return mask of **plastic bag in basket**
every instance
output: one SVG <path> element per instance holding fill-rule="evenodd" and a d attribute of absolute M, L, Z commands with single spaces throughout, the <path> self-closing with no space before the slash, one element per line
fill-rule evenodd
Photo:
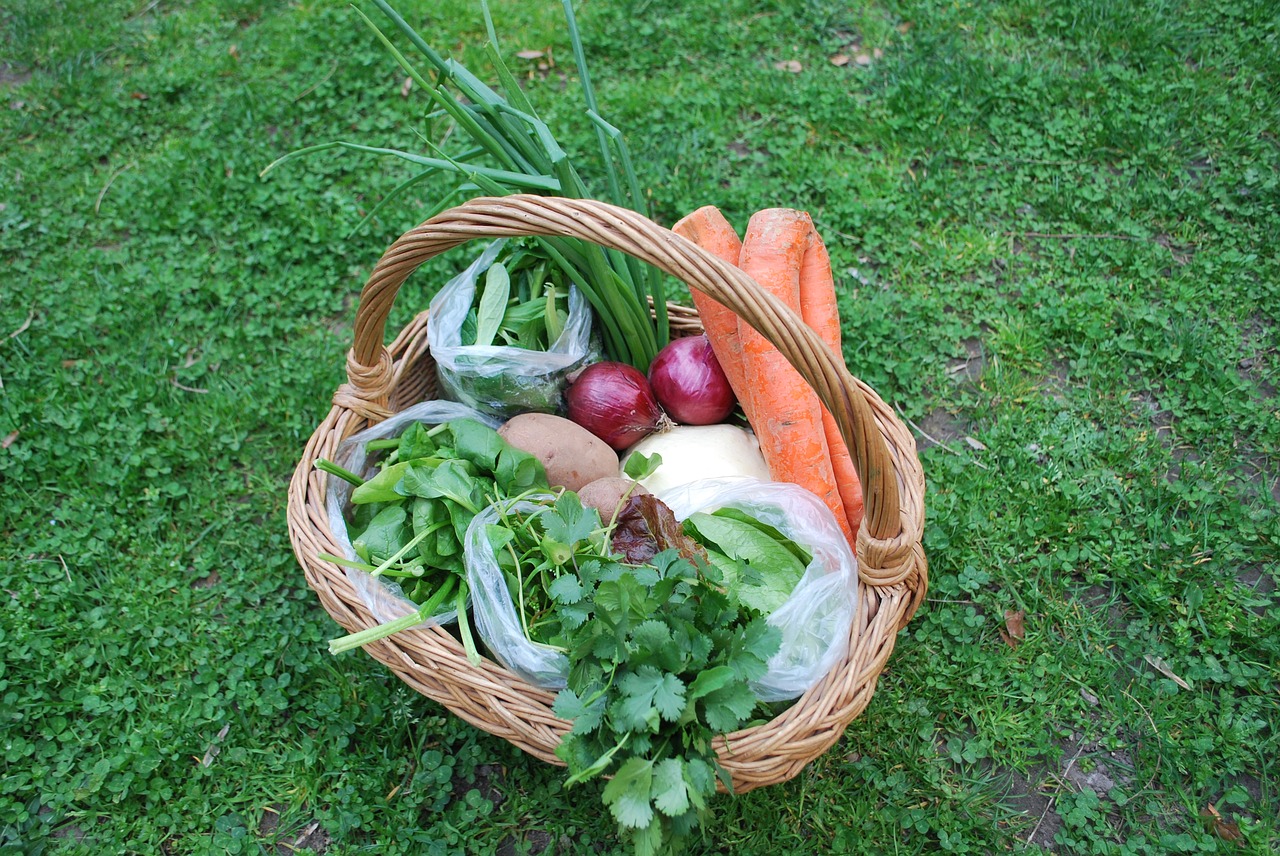
<path fill-rule="evenodd" d="M 344 440 L 336 450 L 334 463 L 367 478 L 376 471 L 366 451 L 366 444 L 373 440 L 396 437 L 413 423 L 434 425 L 462 418 L 471 418 L 496 428 L 499 423 L 464 405 L 452 401 L 430 400 L 410 407 L 379 423 Z M 363 570 L 347 567 L 344 573 L 374 617 L 383 624 L 418 611 L 419 606 L 406 595 L 399 582 L 383 577 L 375 577 Z M 326 499 L 326 509 L 330 529 L 345 558 L 354 561 L 359 559 L 348 535 L 347 518 L 353 485 L 339 478 L 330 478 Z M 457 619 L 456 611 L 448 606 L 426 623 L 449 624 Z"/>
<path fill-rule="evenodd" d="M 829 509 L 809 492 L 795 485 L 744 478 L 726 478 L 688 483 L 658 496 L 682 520 L 696 512 L 710 512 L 724 508 L 736 509 L 772 527 L 813 557 L 799 581 L 781 605 L 768 616 L 768 623 L 780 629 L 783 640 L 779 652 L 770 659 L 767 673 L 751 686 L 757 697 L 765 702 L 797 698 L 824 676 L 846 652 L 857 599 L 857 562 Z M 464 540 L 464 555 L 477 630 L 499 662 L 527 682 L 546 689 L 564 688 L 569 662 L 561 652 L 530 640 L 522 629 L 519 615 L 483 527 L 497 521 L 500 511 L 491 507 L 475 517 Z M 530 501 L 511 509 L 520 513 L 536 512 L 540 506 Z"/>
<path fill-rule="evenodd" d="M 478 280 L 498 258 L 507 242 L 497 239 L 465 271 L 447 283 L 431 301 L 428 323 L 428 337 L 443 395 L 501 420 L 523 412 L 559 412 L 568 375 L 586 362 L 591 350 L 592 317 L 589 303 L 576 287 L 569 288 L 567 320 L 557 340 L 545 351 L 508 346 L 462 345 L 463 324 L 474 302 Z"/>

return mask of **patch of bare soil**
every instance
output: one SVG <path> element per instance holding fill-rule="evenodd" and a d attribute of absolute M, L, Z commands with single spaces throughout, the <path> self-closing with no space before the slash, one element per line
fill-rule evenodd
<path fill-rule="evenodd" d="M 25 84 L 30 81 L 32 75 L 29 70 L 19 68 L 8 63 L 0 63 L 0 90 L 16 88 Z"/>
<path fill-rule="evenodd" d="M 958 383 L 976 383 L 980 377 L 987 364 L 986 355 L 979 338 L 968 338 L 961 342 L 966 352 L 966 357 L 953 363 L 948 369 L 949 376 Z"/>
<path fill-rule="evenodd" d="M 930 441 L 936 445 L 946 444 L 959 439 L 967 434 L 967 426 L 956 414 L 952 414 L 942 408 L 936 408 L 925 416 L 917 426 L 919 432 L 926 441 Z"/>
<path fill-rule="evenodd" d="M 295 856 L 302 851 L 320 856 L 326 853 L 331 842 L 328 834 L 318 821 L 310 821 L 300 824 L 289 823 L 288 829 L 281 824 L 288 807 L 279 804 L 266 807 L 258 829 L 258 837 L 266 852 L 281 856 Z"/>
<path fill-rule="evenodd" d="M 1024 843 L 1040 847 L 1050 852 L 1058 852 L 1055 838 L 1064 823 L 1056 810 L 1058 794 L 1068 791 L 1091 790 L 1105 803 L 1117 788 L 1124 789 L 1132 783 L 1133 763 L 1124 750 L 1105 751 L 1098 741 L 1073 734 L 1068 738 L 1056 741 L 1062 753 L 1057 764 L 1048 763 L 1035 765 L 1024 775 L 1015 771 L 1008 775 L 1004 804 L 1025 816 L 1031 825 L 1021 837 Z"/>

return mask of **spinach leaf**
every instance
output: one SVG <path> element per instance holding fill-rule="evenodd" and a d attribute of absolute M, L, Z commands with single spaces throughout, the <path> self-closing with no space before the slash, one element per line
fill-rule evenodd
<path fill-rule="evenodd" d="M 502 263 L 494 263 L 487 271 L 485 285 L 481 295 L 477 315 L 477 328 L 475 344 L 480 347 L 492 345 L 502 323 L 510 295 L 510 280 L 507 270 Z"/>
<path fill-rule="evenodd" d="M 377 563 L 384 561 L 403 547 L 411 537 L 405 525 L 407 513 L 402 504 L 396 504 L 388 507 L 375 516 L 368 526 L 356 539 L 352 545 L 359 557 L 366 562 Z"/>
<path fill-rule="evenodd" d="M 371 502 L 391 502 L 403 499 L 404 495 L 395 489 L 408 469 L 411 462 L 403 461 L 385 468 L 363 484 L 353 489 L 351 496 L 351 502 L 356 505 Z"/>
<path fill-rule="evenodd" d="M 398 450 L 398 461 L 406 461 L 433 456 L 437 450 L 437 445 L 430 432 L 425 426 L 420 423 L 414 422 L 401 434 Z"/>
<path fill-rule="evenodd" d="M 752 573 L 748 575 L 738 569 L 735 591 L 742 603 L 766 616 L 773 612 L 785 602 L 803 575 L 806 565 L 778 538 L 773 537 L 758 526 L 734 517 L 698 512 L 686 518 L 685 527 L 696 540 L 732 559 L 742 562 Z M 721 564 L 721 570 L 728 576 L 733 572 Z"/>
<path fill-rule="evenodd" d="M 406 494 L 426 498 L 444 498 L 465 507 L 472 515 L 479 511 L 483 501 L 483 497 L 476 480 L 473 466 L 462 460 L 451 458 L 434 465 L 423 462 L 410 462 L 404 474 L 402 485 Z"/>
<path fill-rule="evenodd" d="M 546 474 L 542 463 L 532 455 L 507 444 L 499 454 L 494 473 L 496 485 L 500 492 L 508 496 L 517 494 L 539 486 L 546 486 Z"/>
<path fill-rule="evenodd" d="M 456 456 L 470 462 L 483 472 L 494 472 L 499 455 L 507 444 L 503 440 L 494 430 L 479 422 L 471 419 L 458 419 L 449 423 L 450 431 L 453 437 L 453 451 Z"/>

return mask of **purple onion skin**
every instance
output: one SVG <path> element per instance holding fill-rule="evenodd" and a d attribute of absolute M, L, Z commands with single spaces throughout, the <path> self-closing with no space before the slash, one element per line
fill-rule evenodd
<path fill-rule="evenodd" d="M 617 451 L 624 450 L 655 431 L 669 427 L 670 421 L 656 400 L 645 375 L 628 364 L 606 361 L 589 365 L 578 373 L 565 394 L 568 418 L 590 431 Z"/>
<path fill-rule="evenodd" d="M 708 425 L 723 422 L 732 412 L 736 403 L 736 398 L 725 374 L 717 359 L 706 335 L 701 334 L 673 340 L 657 354 L 649 369 L 649 384 L 658 403 L 676 423 L 687 425 Z"/>

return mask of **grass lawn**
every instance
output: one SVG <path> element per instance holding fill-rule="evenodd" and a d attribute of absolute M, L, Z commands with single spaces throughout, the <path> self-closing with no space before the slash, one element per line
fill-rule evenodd
<path fill-rule="evenodd" d="M 1280 130 L 1280 22 L 1269 0 L 1140 3 L 1135 0 L 589 1 L 578 10 L 602 113 L 625 131 L 655 218 L 666 225 L 699 205 L 717 203 L 740 230 L 759 207 L 806 208 L 831 247 L 841 296 L 846 362 L 915 428 L 928 481 L 929 601 L 902 636 L 870 706 L 831 751 L 788 783 L 719 801 L 695 853 L 1270 853 L 1280 846 Z M 338 2 L 8 0 L 0 14 L 0 851 L 7 853 L 623 853 L 594 783 L 565 790 L 562 775 L 417 696 L 362 653 L 329 656 L 324 642 L 339 631 L 306 587 L 287 540 L 284 492 L 292 469 L 342 376 L 357 292 L 382 249 L 435 202 L 447 183 L 422 183 L 357 231 L 362 215 L 412 172 L 393 160 L 333 151 L 258 173 L 287 151 L 336 138 L 419 151 L 445 130 L 350 7 Z M 594 147 L 558 3 L 492 3 L 508 60 L 562 143 L 583 153 Z M 487 73 L 478 2 L 399 2 L 436 47 Z M 400 329 L 467 253 L 437 259 L 402 291 L 390 327 Z"/>

